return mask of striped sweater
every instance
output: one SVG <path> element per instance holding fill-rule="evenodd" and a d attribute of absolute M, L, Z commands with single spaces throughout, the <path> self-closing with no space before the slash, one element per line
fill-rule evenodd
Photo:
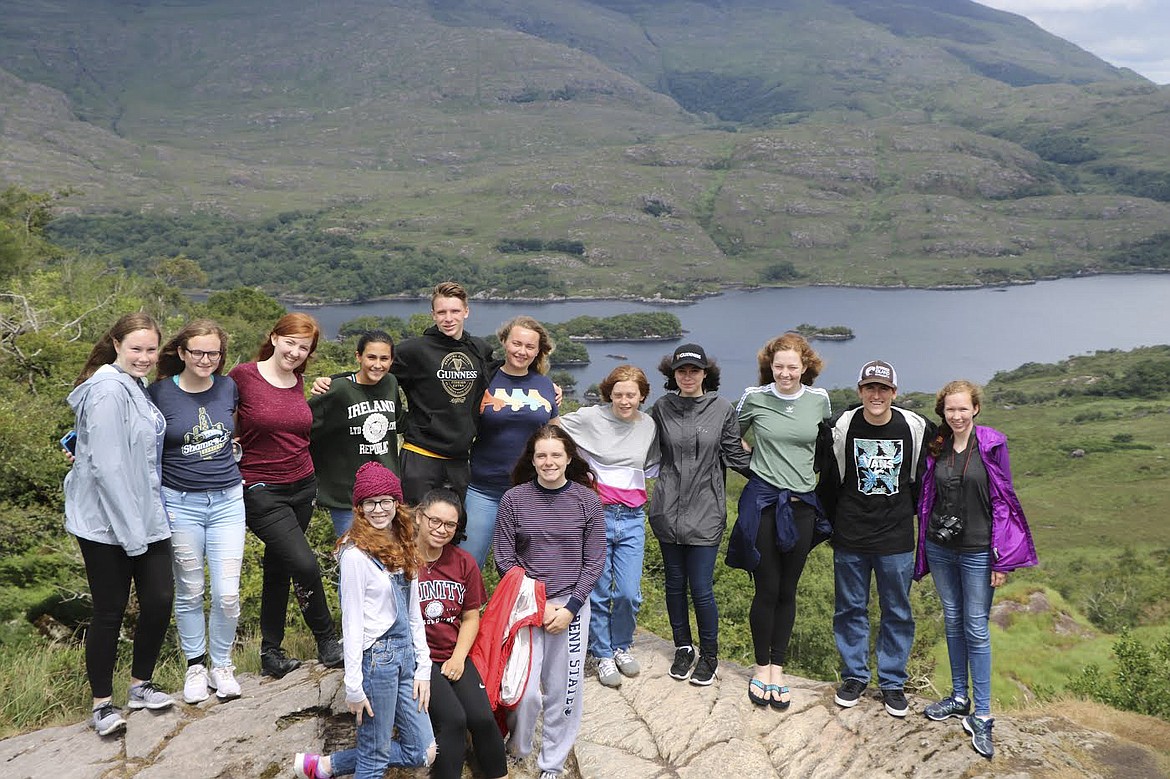
<path fill-rule="evenodd" d="M 587 487 L 571 481 L 558 490 L 545 489 L 533 481 L 518 485 L 507 491 L 500 502 L 492 549 L 500 577 L 513 567 L 520 566 L 533 578 L 543 582 L 549 599 L 569 595 L 566 609 L 575 614 L 587 599 L 602 571 L 606 547 L 604 514 L 598 496 Z"/>

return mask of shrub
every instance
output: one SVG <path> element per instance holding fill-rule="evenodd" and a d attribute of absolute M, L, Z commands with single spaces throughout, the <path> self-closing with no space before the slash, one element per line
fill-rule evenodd
<path fill-rule="evenodd" d="M 1119 709 L 1170 719 L 1170 698 L 1164 692 L 1170 684 L 1170 632 L 1152 646 L 1146 646 L 1125 631 L 1113 646 L 1113 653 L 1117 660 L 1116 668 L 1111 672 L 1104 671 L 1095 664 L 1086 667 L 1070 686 L 1071 691 Z"/>

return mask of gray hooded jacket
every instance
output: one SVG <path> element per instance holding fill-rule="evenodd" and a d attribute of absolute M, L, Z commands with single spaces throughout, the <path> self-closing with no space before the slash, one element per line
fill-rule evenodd
<path fill-rule="evenodd" d="M 720 544 L 726 524 L 726 467 L 748 474 L 751 455 L 742 448 L 738 420 L 733 404 L 711 391 L 697 398 L 685 398 L 672 391 L 658 399 L 649 411 L 656 424 L 661 457 L 658 480 L 654 487 L 648 520 L 656 537 L 662 542 L 683 545 L 712 546 Z"/>
<path fill-rule="evenodd" d="M 171 533 L 162 502 L 157 424 L 161 424 L 161 416 L 131 377 L 110 365 L 104 365 L 69 394 L 68 402 L 76 414 L 77 445 L 75 461 L 64 482 L 66 519 L 65 528 L 71 534 L 98 543 L 122 546 L 128 556 L 142 555 L 150 544 L 170 537 Z"/>

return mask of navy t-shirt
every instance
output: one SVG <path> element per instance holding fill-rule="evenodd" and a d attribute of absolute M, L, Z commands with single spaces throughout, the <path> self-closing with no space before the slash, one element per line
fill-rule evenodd
<path fill-rule="evenodd" d="M 151 399 L 165 416 L 166 424 L 162 462 L 162 482 L 164 486 L 178 491 L 193 492 L 226 489 L 241 483 L 241 474 L 232 453 L 233 416 L 238 404 L 238 391 L 235 382 L 227 376 L 213 375 L 213 387 L 198 393 L 188 393 L 179 387 L 175 376 L 154 382 L 148 389 Z"/>
<path fill-rule="evenodd" d="M 480 423 L 470 456 L 471 483 L 502 491 L 511 487 L 511 473 L 529 438 L 535 431 L 558 415 L 553 383 L 547 376 L 531 370 L 524 376 L 513 376 L 499 369 L 492 378 L 479 403 Z"/>

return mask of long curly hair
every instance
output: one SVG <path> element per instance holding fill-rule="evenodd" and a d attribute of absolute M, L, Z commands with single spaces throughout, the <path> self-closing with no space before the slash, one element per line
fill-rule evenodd
<path fill-rule="evenodd" d="M 953 438 L 954 433 L 945 417 L 945 401 L 948 396 L 961 393 L 968 393 L 972 401 L 977 416 L 982 406 L 982 389 L 977 384 L 965 379 L 949 381 L 936 394 L 935 413 L 940 419 L 935 438 L 929 444 L 928 451 L 931 456 L 938 457 L 944 449 L 948 440 Z"/>
<path fill-rule="evenodd" d="M 773 383 L 774 379 L 771 365 L 775 354 L 780 351 L 794 351 L 799 354 L 804 367 L 801 379 L 802 384 L 811 386 L 824 367 L 824 362 L 804 337 L 795 333 L 786 333 L 769 340 L 758 353 L 759 381 L 761 387 Z"/>
<path fill-rule="evenodd" d="M 415 541 L 417 525 L 413 510 L 404 504 L 399 504 L 389 526 L 383 530 L 376 529 L 369 522 L 361 506 L 354 506 L 354 517 L 350 529 L 340 537 L 335 547 L 338 554 L 350 544 L 381 562 L 389 571 L 402 570 L 408 578 L 415 578 L 421 561 Z"/>

